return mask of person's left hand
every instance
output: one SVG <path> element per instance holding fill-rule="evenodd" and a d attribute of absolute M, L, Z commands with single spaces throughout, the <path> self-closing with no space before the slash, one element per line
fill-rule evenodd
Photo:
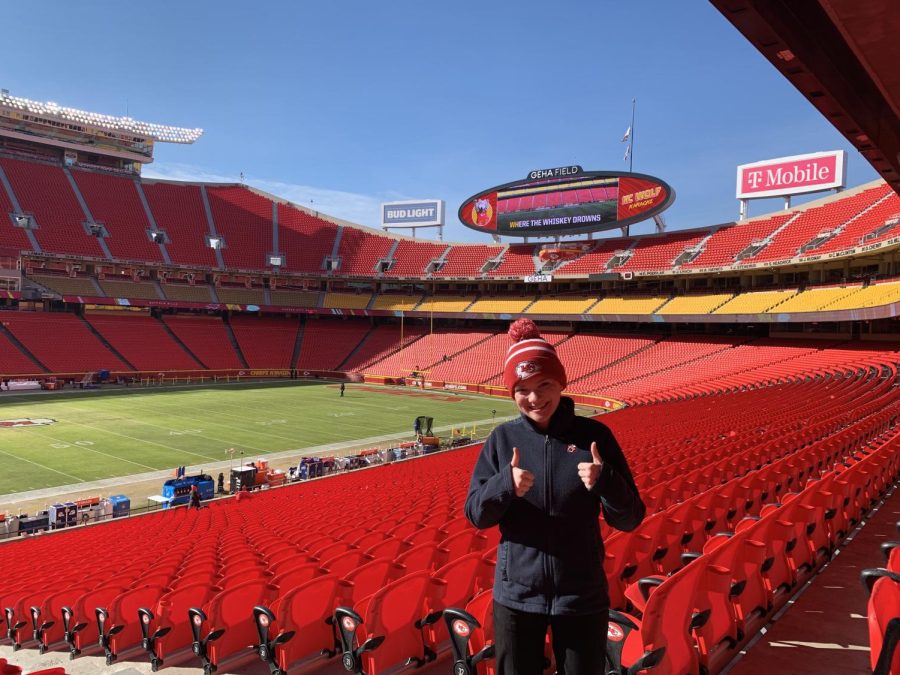
<path fill-rule="evenodd" d="M 596 482 L 603 464 L 603 462 L 600 456 L 596 442 L 592 442 L 591 446 L 592 462 L 582 462 L 577 465 L 579 476 L 588 490 L 592 489 Z"/>

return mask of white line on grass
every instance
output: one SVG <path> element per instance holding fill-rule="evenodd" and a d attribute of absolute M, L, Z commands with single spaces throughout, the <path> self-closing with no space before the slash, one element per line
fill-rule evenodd
<path fill-rule="evenodd" d="M 0 453 L 8 456 L 34 465 L 63 475 L 74 479 L 82 483 L 86 482 L 86 480 L 42 464 L 17 455 L 1 450 Z"/>
<path fill-rule="evenodd" d="M 224 428 L 233 429 L 254 435 L 271 436 L 269 437 L 295 442 L 295 438 L 264 431 L 247 425 L 239 427 L 222 423 L 219 419 L 222 416 L 233 417 L 241 419 L 247 422 L 248 415 L 246 406 L 244 406 L 244 415 L 238 415 L 226 413 L 219 411 L 213 413 L 216 425 Z M 169 412 L 166 414 L 184 419 L 205 423 L 210 421 L 210 416 L 202 417 L 196 417 L 178 412 Z M 140 423 L 171 431 L 177 431 L 179 430 L 154 424 L 140 420 L 133 420 Z M 209 438 L 227 444 L 235 442 L 227 440 L 211 437 L 204 434 L 204 438 Z M 243 444 L 247 447 L 255 450 L 266 451 L 263 449 Z M 164 409 L 168 409 L 168 406 L 160 406 Z"/>
<path fill-rule="evenodd" d="M 234 441 L 227 440 L 208 435 L 205 431 L 201 434 L 187 434 L 188 437 L 198 437 L 207 440 L 219 442 L 225 445 L 234 444 Z M 134 418 L 130 418 L 131 422 L 151 427 L 168 431 L 180 431 L 174 428 L 155 424 Z M 266 453 L 267 449 L 259 448 L 245 443 L 241 443 L 244 447 Z M 181 415 L 180 416 L 188 419 L 192 419 L 203 422 L 204 421 L 209 422 L 211 418 L 197 418 Z M 216 459 L 205 455 L 197 455 L 212 459 Z M 217 426 L 228 426 L 219 424 L 221 423 L 216 422 Z M 294 440 L 290 438 L 282 437 L 286 440 Z M 245 428 L 244 431 L 251 431 Z"/>
<path fill-rule="evenodd" d="M 199 457 L 210 460 L 215 459 L 212 457 L 156 442 L 142 439 L 106 429 L 57 417 L 58 421 L 85 427 L 96 431 L 126 438 L 141 443 L 165 448 L 174 451 Z"/>
<path fill-rule="evenodd" d="M 250 431 L 250 427 L 236 427 L 222 423 L 218 420 L 222 417 L 238 418 L 246 423 L 248 418 L 248 407 L 244 405 L 223 403 L 217 400 L 216 407 L 224 406 L 237 408 L 243 411 L 242 415 L 229 413 L 218 410 L 214 413 L 218 425 L 228 428 L 234 428 L 246 432 Z M 338 440 L 345 438 L 345 434 L 330 431 L 326 429 L 310 426 L 305 428 L 301 423 L 303 418 L 294 418 L 288 413 L 284 413 L 285 417 L 291 418 L 294 426 L 301 432 L 312 432 L 320 436 L 331 437 Z M 195 417 L 181 413 L 172 413 L 176 416 L 201 422 L 208 422 L 211 417 Z M 371 425 L 364 422 L 356 423 L 347 423 L 345 418 L 341 425 L 365 429 L 371 429 Z M 296 438 L 263 432 L 258 432 L 262 435 L 267 435 L 289 441 L 296 442 Z M 362 405 L 383 410 L 384 406 L 362 403 L 356 400 L 353 405 Z"/>
<path fill-rule="evenodd" d="M 31 500 L 52 497 L 72 491 L 76 487 L 80 490 L 120 490 L 135 483 L 157 479 L 165 480 L 171 476 L 171 470 L 165 469 L 147 473 L 113 477 L 91 481 L 80 480 L 83 485 L 74 486 L 68 485 L 59 485 L 28 492 L 12 493 L 0 496 L 3 503 L 13 504 Z M 314 455 L 331 454 L 353 447 L 363 447 L 369 445 L 382 445 L 385 441 L 402 439 L 405 434 L 401 432 L 351 440 L 337 444 L 324 444 L 277 452 L 269 455 L 270 461 Z M 223 471 L 233 466 L 233 461 L 218 459 L 209 464 L 198 465 L 186 468 L 189 474 L 203 470 L 208 473 Z M 502 423 L 518 416 L 498 416 L 495 420 L 483 419 L 470 422 L 479 425 L 488 425 L 492 422 Z M 435 428 L 437 434 L 451 430 L 454 424 Z"/>
<path fill-rule="evenodd" d="M 66 444 L 81 451 L 92 452 L 112 459 L 129 463 L 148 469 L 156 470 L 158 468 L 130 460 L 126 459 L 122 457 L 101 451 L 88 446 L 84 446 L 76 445 L 75 442 L 50 436 L 45 434 L 41 437 L 56 441 L 59 443 Z"/>
<path fill-rule="evenodd" d="M 216 419 L 215 424 L 219 426 L 257 435 L 262 435 L 296 443 L 296 438 L 263 431 L 246 425 L 241 427 L 225 424 Z M 196 417 L 179 412 L 172 412 L 172 409 L 181 410 L 184 405 L 176 404 L 162 404 L 155 402 L 160 409 L 165 410 L 168 415 L 198 422 L 208 423 L 211 418 L 208 414 L 206 417 Z M 244 415 L 235 415 L 218 411 L 212 414 L 216 418 L 223 416 L 234 417 L 247 422 L 247 406 L 235 406 L 244 410 Z M 130 421 L 168 431 L 180 431 L 174 428 L 155 424 L 131 417 Z M 234 440 L 227 440 L 210 436 L 203 434 L 203 438 L 220 442 L 226 445 L 234 444 Z M 245 447 L 265 453 L 269 450 L 242 443 Z M 76 408 L 71 409 L 89 412 L 93 411 Z"/>

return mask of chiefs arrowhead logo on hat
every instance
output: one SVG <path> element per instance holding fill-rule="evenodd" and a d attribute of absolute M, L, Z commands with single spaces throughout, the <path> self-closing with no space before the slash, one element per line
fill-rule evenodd
<path fill-rule="evenodd" d="M 529 361 L 524 361 L 516 364 L 515 371 L 517 378 L 521 380 L 532 376 L 540 372 L 540 367 L 535 362 Z"/>

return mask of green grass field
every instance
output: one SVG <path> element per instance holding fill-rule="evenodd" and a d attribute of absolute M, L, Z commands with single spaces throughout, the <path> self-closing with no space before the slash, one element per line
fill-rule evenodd
<path fill-rule="evenodd" d="M 343 400 L 334 383 L 276 383 L 187 389 L 135 389 L 112 392 L 86 392 L 33 395 L 0 394 L 0 421 L 24 418 L 55 420 L 50 425 L 13 428 L 0 426 L 0 495 L 146 472 L 229 460 L 225 449 L 235 447 L 248 460 L 280 452 L 405 432 L 411 440 L 414 416 L 433 416 L 435 428 L 491 420 L 494 408 L 498 419 L 515 413 L 511 400 L 481 398 L 438 391 L 426 392 L 348 384 Z M 489 432 L 490 422 L 480 426 L 484 433 Z"/>

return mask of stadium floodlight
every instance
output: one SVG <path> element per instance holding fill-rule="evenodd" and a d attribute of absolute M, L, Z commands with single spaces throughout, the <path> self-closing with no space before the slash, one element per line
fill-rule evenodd
<path fill-rule="evenodd" d="M 36 115 L 47 116 L 63 120 L 83 123 L 113 131 L 118 131 L 148 136 L 157 141 L 187 144 L 195 142 L 203 133 L 203 129 L 199 128 L 192 129 L 139 121 L 129 117 L 119 117 L 90 112 L 62 106 L 55 102 L 40 102 L 9 95 L 7 89 L 0 92 L 0 108 L 11 108 L 28 112 Z"/>

